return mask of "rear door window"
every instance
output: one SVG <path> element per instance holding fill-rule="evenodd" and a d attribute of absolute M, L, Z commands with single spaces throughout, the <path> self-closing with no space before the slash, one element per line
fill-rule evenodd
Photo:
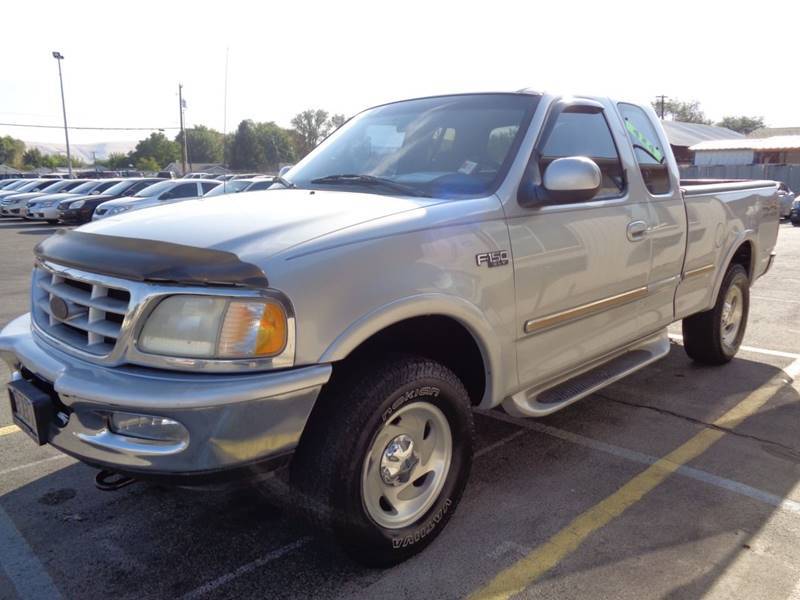
<path fill-rule="evenodd" d="M 636 159 L 645 184 L 650 193 L 656 195 L 669 193 L 671 188 L 669 169 L 666 163 L 666 155 L 652 122 L 645 111 L 636 105 L 621 103 L 617 106 L 623 119 L 628 138 L 633 146 Z"/>
<path fill-rule="evenodd" d="M 188 183 L 177 185 L 168 196 L 170 198 L 185 198 L 194 197 L 198 196 L 197 183 L 193 182 L 192 183 Z"/>

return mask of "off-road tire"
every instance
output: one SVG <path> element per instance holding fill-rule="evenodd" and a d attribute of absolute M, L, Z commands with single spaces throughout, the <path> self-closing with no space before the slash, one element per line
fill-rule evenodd
<path fill-rule="evenodd" d="M 738 351 L 745 333 L 749 311 L 749 300 L 750 280 L 744 267 L 739 264 L 732 264 L 728 269 L 721 285 L 716 302 L 713 308 L 707 311 L 693 315 L 684 319 L 682 323 L 684 349 L 691 359 L 699 363 L 711 365 L 721 365 L 730 361 Z M 722 325 L 723 311 L 728 292 L 732 286 L 738 286 L 742 294 L 743 303 L 741 321 L 735 339 L 732 344 L 724 344 L 723 339 L 723 329 Z"/>
<path fill-rule="evenodd" d="M 471 466 L 474 442 L 474 427 L 468 394 L 464 386 L 452 371 L 437 362 L 421 357 L 401 355 L 374 362 L 343 366 L 324 389 L 292 461 L 290 478 L 305 516 L 315 524 L 331 532 L 347 553 L 363 565 L 384 567 L 399 563 L 420 552 L 436 538 L 452 516 L 465 488 Z M 388 529 L 377 524 L 369 515 L 362 498 L 362 471 L 366 457 L 378 431 L 403 407 L 419 402 L 430 403 L 443 413 L 450 428 L 452 452 L 449 470 L 440 493 L 429 509 L 410 525 L 397 529 Z"/>

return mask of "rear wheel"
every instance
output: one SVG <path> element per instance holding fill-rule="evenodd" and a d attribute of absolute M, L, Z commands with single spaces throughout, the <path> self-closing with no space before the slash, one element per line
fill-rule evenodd
<path fill-rule="evenodd" d="M 468 394 L 459 379 L 446 367 L 429 359 L 414 357 L 396 357 L 337 378 L 326 390 L 320 407 L 307 427 L 292 463 L 292 480 L 312 521 L 332 531 L 339 542 L 352 557 L 369 566 L 388 566 L 403 561 L 424 549 L 439 533 L 452 515 L 465 487 L 472 461 L 474 431 Z"/>
<path fill-rule="evenodd" d="M 738 351 L 745 333 L 749 311 L 749 294 L 750 282 L 745 268 L 738 264 L 732 264 L 726 273 L 716 303 L 712 309 L 689 317 L 683 320 L 683 340 L 685 351 L 695 361 L 706 364 L 717 365 L 729 362 Z"/>

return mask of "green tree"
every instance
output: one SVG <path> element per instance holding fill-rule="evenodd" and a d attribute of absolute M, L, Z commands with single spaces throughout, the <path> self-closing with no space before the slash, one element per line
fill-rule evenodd
<path fill-rule="evenodd" d="M 170 140 L 161 132 L 151 133 L 149 137 L 138 142 L 134 150 L 130 155 L 132 162 L 138 165 L 140 161 L 147 159 L 151 159 L 155 162 L 148 165 L 155 164 L 159 166 L 155 169 L 165 166 L 171 162 L 180 160 L 181 154 L 180 146 L 174 141 Z"/>
<path fill-rule="evenodd" d="M 347 118 L 342 114 L 334 114 L 329 117 L 328 123 L 330 132 L 331 132 L 337 129 L 346 122 Z"/>
<path fill-rule="evenodd" d="M 135 162 L 133 160 L 129 154 L 121 153 L 110 153 L 108 158 L 101 163 L 108 168 L 114 170 L 126 169 Z"/>
<path fill-rule="evenodd" d="M 724 127 L 746 135 L 758 129 L 765 127 L 764 117 L 758 116 L 752 117 L 744 116 L 727 116 L 717 123 L 717 126 Z"/>
<path fill-rule="evenodd" d="M 189 162 L 212 163 L 223 162 L 224 157 L 223 146 L 224 139 L 222 134 L 217 131 L 206 127 L 201 124 L 193 128 L 186 129 Z M 179 132 L 175 139 L 180 149 L 183 144 L 183 132 Z"/>
<path fill-rule="evenodd" d="M 23 153 L 22 160 L 22 164 L 24 168 L 33 169 L 43 166 L 44 155 L 36 148 L 30 148 Z"/>
<path fill-rule="evenodd" d="M 235 133 L 232 141 L 230 145 L 230 165 L 233 169 L 242 170 L 258 170 L 265 161 L 262 149 L 256 130 L 256 124 L 250 119 L 241 121 Z"/>
<path fill-rule="evenodd" d="M 712 124 L 711 120 L 707 119 L 704 113 L 700 108 L 700 103 L 697 101 L 682 101 L 674 99 L 667 99 L 664 103 L 664 113 L 663 118 L 682 122 L 704 124 Z M 654 101 L 652 105 L 657 114 L 661 115 L 661 101 Z"/>
<path fill-rule="evenodd" d="M 309 109 L 297 114 L 292 120 L 291 123 L 298 135 L 298 146 L 296 149 L 299 159 L 303 157 L 316 147 L 319 142 L 326 137 L 330 129 L 329 116 L 326 111 L 319 109 Z"/>
<path fill-rule="evenodd" d="M 272 171 L 277 171 L 281 165 L 295 160 L 294 148 L 289 133 L 272 122 L 255 123 L 255 131 L 257 142 L 260 148 L 260 153 L 263 158 L 263 162 L 257 167 L 259 170 Z"/>
<path fill-rule="evenodd" d="M 4 136 L 0 138 L 0 164 L 4 164 L 15 168 L 19 168 L 23 166 L 23 156 L 25 152 L 25 145 L 23 141 L 9 136 Z"/>
<path fill-rule="evenodd" d="M 163 164 L 159 163 L 154 157 L 146 157 L 140 158 L 135 162 L 136 169 L 142 171 L 151 172 L 155 172 L 159 171 L 161 167 L 166 165 L 167 163 Z"/>

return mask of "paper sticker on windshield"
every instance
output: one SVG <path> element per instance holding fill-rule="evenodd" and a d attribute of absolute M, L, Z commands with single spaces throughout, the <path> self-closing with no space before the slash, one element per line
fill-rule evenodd
<path fill-rule="evenodd" d="M 461 174 L 471 175 L 478 165 L 478 163 L 472 161 L 466 160 L 458 170 Z"/>
<path fill-rule="evenodd" d="M 634 142 L 640 145 L 656 160 L 660 162 L 664 161 L 664 155 L 659 148 L 655 145 L 643 134 L 637 129 L 630 120 L 626 119 L 625 124 L 626 128 L 631 136 L 634 140 Z"/>

